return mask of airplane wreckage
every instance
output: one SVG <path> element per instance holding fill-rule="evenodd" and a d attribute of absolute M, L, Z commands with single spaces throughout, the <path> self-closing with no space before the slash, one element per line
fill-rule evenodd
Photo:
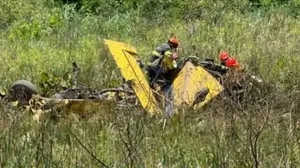
<path fill-rule="evenodd" d="M 152 115 L 159 114 L 173 114 L 179 108 L 200 108 L 209 102 L 225 90 L 224 82 L 220 73 L 213 71 L 208 67 L 212 65 L 210 61 L 198 62 L 194 57 L 182 60 L 180 65 L 174 78 L 169 85 L 168 89 L 164 89 L 157 90 L 152 87 L 139 62 L 137 57 L 138 55 L 137 50 L 133 47 L 124 43 L 110 40 L 104 40 L 107 46 L 124 79 L 122 86 L 115 88 L 111 88 L 100 90 L 77 88 L 71 88 L 61 91 L 50 98 L 39 96 L 37 89 L 31 82 L 24 80 L 20 80 L 13 83 L 7 95 L 1 95 L 1 100 L 8 102 L 17 101 L 20 106 L 25 106 L 35 113 L 38 111 L 46 111 L 55 108 L 63 108 L 67 111 L 81 115 L 92 109 L 98 109 L 104 106 L 105 102 L 113 102 L 116 106 L 137 107 L 141 107 L 146 111 Z M 73 63 L 73 68 L 78 69 L 76 63 Z M 242 88 L 235 93 L 241 92 Z"/>

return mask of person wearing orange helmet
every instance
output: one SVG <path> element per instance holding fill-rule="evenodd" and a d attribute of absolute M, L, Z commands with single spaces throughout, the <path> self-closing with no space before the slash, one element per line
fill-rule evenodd
<path fill-rule="evenodd" d="M 167 43 L 163 44 L 155 49 L 152 53 L 152 56 L 149 63 L 148 64 L 148 74 L 150 82 L 151 84 L 155 79 L 160 78 L 165 78 L 170 71 L 177 68 L 177 61 L 179 57 L 178 58 L 177 52 L 176 52 L 179 45 L 179 42 L 176 37 L 172 37 L 168 39 Z"/>
<path fill-rule="evenodd" d="M 240 68 L 240 66 L 238 62 L 235 58 L 231 57 L 230 56 L 228 52 L 224 51 L 222 51 L 221 53 L 220 51 L 219 58 L 221 62 L 221 65 L 228 67 L 231 67 Z"/>
<path fill-rule="evenodd" d="M 215 64 L 214 59 L 207 59 L 199 64 L 203 65 L 201 66 L 209 70 L 214 72 L 218 72 L 220 75 L 224 75 L 227 74 L 228 70 L 231 69 L 235 69 L 239 70 L 240 68 L 240 66 L 236 59 L 232 57 L 230 57 L 229 53 L 225 51 L 223 51 L 219 53 L 219 59 L 221 63 L 221 64 L 216 63 Z M 213 73 L 214 77 L 216 74 Z"/>
<path fill-rule="evenodd" d="M 179 57 L 178 56 L 173 58 L 172 57 L 172 53 L 176 53 L 177 49 L 179 45 L 179 41 L 175 38 L 177 37 L 172 37 L 168 39 L 167 43 L 163 44 L 155 49 L 152 53 L 152 59 L 151 57 L 150 62 L 153 62 L 158 59 L 163 57 L 164 56 L 170 57 L 171 58 L 174 60 L 175 60 Z"/>

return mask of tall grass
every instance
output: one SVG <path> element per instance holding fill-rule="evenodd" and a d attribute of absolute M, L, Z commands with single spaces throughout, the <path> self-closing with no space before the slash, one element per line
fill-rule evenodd
<path fill-rule="evenodd" d="M 181 57 L 195 55 L 203 59 L 207 57 L 217 59 L 219 50 L 227 50 L 241 62 L 249 74 L 260 76 L 268 88 L 263 86 L 256 92 L 249 87 L 248 101 L 239 103 L 220 97 L 201 110 L 180 110 L 180 113 L 165 121 L 161 116 L 150 117 L 140 109 L 119 109 L 113 107 L 97 109 L 97 113 L 87 118 L 78 120 L 71 117 L 63 118 L 58 121 L 46 119 L 41 123 L 36 123 L 26 111 L 1 105 L 0 122 L 0 157 L 1 167 L 161 167 L 299 167 L 300 162 L 299 147 L 299 78 L 299 63 L 300 21 L 294 17 L 284 7 L 274 7 L 262 13 L 258 10 L 253 12 L 238 10 L 222 9 L 221 1 L 199 4 L 205 7 L 201 17 L 191 17 L 199 11 L 191 6 L 190 19 L 183 18 L 170 20 L 160 17 L 148 19 L 138 10 L 126 12 L 115 12 L 109 17 L 87 13 L 83 14 L 71 5 L 59 7 L 55 4 L 37 0 L 19 3 L 15 0 L 0 9 L 7 12 L 2 12 L 0 35 L 0 89 L 7 89 L 14 80 L 27 79 L 38 85 L 42 80 L 41 73 L 47 73 L 62 76 L 71 70 L 71 62 L 76 61 L 81 68 L 80 82 L 89 87 L 100 88 L 118 86 L 122 78 L 102 41 L 106 38 L 124 42 L 136 47 L 141 58 L 146 61 L 154 48 L 165 42 L 172 32 L 181 40 L 179 51 Z M 10 14 L 7 9 L 14 9 L 16 12 Z"/>
<path fill-rule="evenodd" d="M 6 122 L 1 138 L 1 162 L 3 167 L 19 167 L 36 166 L 59 167 L 101 167 L 105 164 L 110 167 L 253 167 L 295 167 L 299 166 L 298 123 L 295 118 L 298 109 L 294 106 L 275 110 L 272 104 L 261 108 L 253 107 L 246 110 L 238 110 L 234 107 L 226 106 L 224 102 L 218 101 L 203 111 L 190 111 L 176 115 L 164 123 L 160 117 L 152 118 L 138 110 L 114 110 L 110 111 L 100 110 L 90 118 L 77 121 L 70 118 L 61 120 L 57 123 L 52 120 L 46 120 L 39 125 L 26 115 L 11 119 L 2 117 Z"/>

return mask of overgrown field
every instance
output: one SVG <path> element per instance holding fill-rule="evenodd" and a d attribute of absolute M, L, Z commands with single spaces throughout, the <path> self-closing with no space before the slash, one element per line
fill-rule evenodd
<path fill-rule="evenodd" d="M 179 1 L 165 1 L 151 0 L 141 1 L 79 0 L 75 3 L 56 0 L 9 0 L 2 0 L 0 4 L 0 90 L 6 91 L 12 82 L 19 79 L 30 80 L 40 88 L 40 93 L 49 96 L 64 86 L 69 86 L 70 73 L 72 69 L 72 62 L 76 61 L 81 68 L 80 81 L 83 85 L 94 88 L 116 87 L 120 84 L 122 77 L 104 45 L 104 39 L 110 39 L 124 42 L 136 47 L 142 59 L 146 61 L 154 48 L 163 43 L 174 33 L 180 39 L 179 57 L 195 55 L 202 59 L 207 58 L 216 58 L 220 50 L 228 50 L 246 69 L 247 73 L 259 76 L 265 83 L 255 91 L 249 89 L 248 97 L 241 103 L 234 102 L 221 96 L 201 110 L 180 110 L 178 114 L 170 119 L 165 119 L 161 116 L 151 117 L 140 109 L 118 109 L 112 106 L 95 110 L 95 114 L 84 119 L 76 119 L 72 117 L 57 119 L 46 119 L 41 124 L 34 121 L 23 109 L 9 108 L 1 104 L 0 121 L 0 159 L 1 167 L 300 167 L 300 84 L 300 22 L 298 14 L 300 3 L 294 0 L 284 2 L 278 1 L 250 1 L 246 0 L 234 1 L 225 0 Z"/>

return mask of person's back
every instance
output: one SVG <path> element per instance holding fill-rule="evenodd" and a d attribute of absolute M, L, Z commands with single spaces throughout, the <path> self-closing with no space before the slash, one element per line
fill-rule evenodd
<path fill-rule="evenodd" d="M 165 55 L 165 52 L 170 51 L 171 51 L 171 48 L 169 44 L 167 43 L 165 43 L 163 44 L 158 47 L 152 52 L 152 56 L 150 62 L 152 62 L 164 55 Z"/>

